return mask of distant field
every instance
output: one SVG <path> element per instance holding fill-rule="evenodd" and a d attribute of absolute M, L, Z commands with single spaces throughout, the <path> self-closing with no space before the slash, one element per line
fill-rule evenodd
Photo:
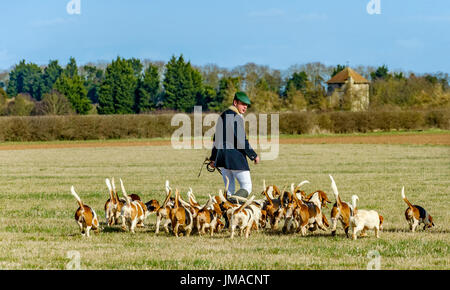
<path fill-rule="evenodd" d="M 359 208 L 377 209 L 385 218 L 385 226 L 380 239 L 375 239 L 371 231 L 367 237 L 354 241 L 347 239 L 340 225 L 337 237 L 331 237 L 329 232 L 316 232 L 305 237 L 295 234 L 286 235 L 266 229 L 258 233 L 252 232 L 249 239 L 238 237 L 233 240 L 229 239 L 229 232 L 223 232 L 211 238 L 197 236 L 176 238 L 163 232 L 158 235 L 154 234 L 155 216 L 149 216 L 146 228 L 140 230 L 134 235 L 124 232 L 118 227 L 105 228 L 103 207 L 108 195 L 104 179 L 112 176 L 123 179 L 129 193 L 138 193 L 146 201 L 155 198 L 162 200 L 164 182 L 167 178 L 185 197 L 188 187 L 192 187 L 200 202 L 205 203 L 207 194 L 215 194 L 224 186 L 220 174 L 203 171 L 202 176 L 197 178 L 201 163 L 210 152 L 206 150 L 174 150 L 166 143 L 157 144 L 141 140 L 122 141 L 92 142 L 0 143 L 0 269 L 65 269 L 70 260 L 67 255 L 71 251 L 79 251 L 81 258 L 81 268 L 86 269 L 367 269 L 369 251 L 378 251 L 381 257 L 381 269 L 450 269 L 450 152 L 448 132 L 434 133 L 444 143 L 402 141 L 407 145 L 390 142 L 383 144 L 363 144 L 374 142 L 332 142 L 332 138 L 347 138 L 347 136 L 327 136 L 313 144 L 281 141 L 279 159 L 251 166 L 254 193 L 259 197 L 263 180 L 282 186 L 307 179 L 312 183 L 304 187 L 308 193 L 321 188 L 333 201 L 328 174 L 333 174 L 343 199 L 349 201 L 352 194 L 360 196 Z M 89 239 L 82 238 L 73 217 L 77 204 L 70 194 L 70 185 L 75 187 L 84 202 L 96 210 L 105 229 Z M 410 233 L 404 217 L 406 205 L 399 195 L 402 185 L 409 200 L 426 208 L 434 216 L 436 227 L 430 230 Z M 417 141 L 427 135 L 418 133 Z M 324 211 L 329 218 L 331 207 Z M 391 134 L 395 137 L 411 134 Z M 66 144 L 56 148 L 53 144 Z M 391 140 L 388 134 L 382 136 Z"/>
<path fill-rule="evenodd" d="M 429 145 L 450 145 L 450 130 L 431 129 L 422 131 L 399 131 L 345 134 L 313 134 L 291 135 L 281 134 L 279 137 L 280 144 L 375 144 L 406 144 Z M 40 149 L 59 148 L 108 147 L 151 146 L 167 146 L 171 145 L 171 138 L 153 138 L 151 139 L 121 139 L 74 141 L 56 141 L 34 142 L 6 142 L 0 143 L 0 150 Z"/>

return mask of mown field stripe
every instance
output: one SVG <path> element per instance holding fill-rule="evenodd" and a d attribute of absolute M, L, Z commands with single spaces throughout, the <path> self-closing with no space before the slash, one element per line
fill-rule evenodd
<path fill-rule="evenodd" d="M 393 134 L 389 133 L 383 134 L 362 134 L 352 135 L 346 134 L 313 136 L 315 135 L 301 136 L 283 135 L 279 137 L 279 144 L 399 144 L 422 145 L 443 145 L 450 146 L 450 132 L 433 132 L 431 133 L 420 133 L 412 134 L 406 133 Z M 130 139 L 128 140 L 100 140 L 78 141 L 22 142 L 6 142 L 0 143 L 0 150 L 15 150 L 38 149 L 73 148 L 117 147 L 150 146 L 171 146 L 171 139 Z"/>

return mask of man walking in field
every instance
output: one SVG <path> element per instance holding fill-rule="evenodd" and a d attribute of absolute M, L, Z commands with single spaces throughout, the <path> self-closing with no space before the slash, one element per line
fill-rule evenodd
<path fill-rule="evenodd" d="M 258 165 L 259 158 L 248 142 L 245 132 L 243 115 L 251 103 L 247 95 L 243 92 L 237 92 L 234 97 L 233 104 L 221 114 L 217 122 L 213 148 L 209 159 L 211 160 L 210 166 L 220 168 L 225 185 L 227 176 L 230 182 L 227 194 L 231 195 L 235 194 L 235 179 L 237 179 L 240 185 L 240 189 L 236 194 L 243 197 L 247 197 L 252 191 L 252 185 L 249 166 L 248 167 L 247 157 Z"/>

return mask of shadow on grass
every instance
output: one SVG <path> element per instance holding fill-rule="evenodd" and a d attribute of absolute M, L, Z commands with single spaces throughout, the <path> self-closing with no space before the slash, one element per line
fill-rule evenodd
<path fill-rule="evenodd" d="M 102 229 L 102 233 L 116 233 L 120 232 L 124 233 L 127 231 L 125 231 L 120 227 L 115 227 L 107 226 Z"/>

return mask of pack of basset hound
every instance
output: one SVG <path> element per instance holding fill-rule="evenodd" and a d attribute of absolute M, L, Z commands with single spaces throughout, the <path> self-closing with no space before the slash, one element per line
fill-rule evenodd
<path fill-rule="evenodd" d="M 351 202 L 342 201 L 335 180 L 330 174 L 331 189 L 335 199 L 330 215 L 331 224 L 329 223 L 324 211 L 332 202 L 324 190 L 316 190 L 308 194 L 302 188 L 309 183 L 308 179 L 296 184 L 292 183 L 281 190 L 275 184 L 267 185 L 264 179 L 261 197 L 257 199 L 255 194 L 247 198 L 228 194 L 228 179 L 224 189 L 219 189 L 216 194 L 209 194 L 205 203 L 200 205 L 191 187 L 187 192 L 185 200 L 177 187 L 174 191 L 167 179 L 165 184 L 164 200 L 160 203 L 156 198 L 144 203 L 138 194 L 128 194 L 122 179 L 120 179 L 121 199 L 116 189 L 114 178 L 106 178 L 105 182 L 108 190 L 108 198 L 104 205 L 105 219 L 105 226 L 112 227 L 119 225 L 123 231 L 135 234 L 137 228 L 145 228 L 145 221 L 149 215 L 156 214 L 155 234 L 159 234 L 161 224 L 166 234 L 172 234 L 176 237 L 187 236 L 194 234 L 201 236 L 208 234 L 210 236 L 228 230 L 231 240 L 237 235 L 247 238 L 254 232 L 266 229 L 275 232 L 280 231 L 285 234 L 296 233 L 305 236 L 319 230 L 326 232 L 330 231 L 332 237 L 336 235 L 338 223 L 340 222 L 347 238 L 355 240 L 359 237 L 367 236 L 367 230 L 373 230 L 375 238 L 379 238 L 383 227 L 384 218 L 380 213 L 374 210 L 357 208 L 358 195 L 351 195 Z M 98 216 L 93 208 L 83 203 L 72 185 L 70 190 L 79 206 L 75 213 L 75 219 L 80 229 L 82 236 L 90 237 L 90 229 L 97 233 L 101 228 Z M 401 197 L 408 206 L 404 214 L 411 232 L 415 232 L 420 223 L 424 225 L 423 230 L 436 226 L 431 216 L 423 207 L 411 204 L 406 197 L 402 186 Z"/>

